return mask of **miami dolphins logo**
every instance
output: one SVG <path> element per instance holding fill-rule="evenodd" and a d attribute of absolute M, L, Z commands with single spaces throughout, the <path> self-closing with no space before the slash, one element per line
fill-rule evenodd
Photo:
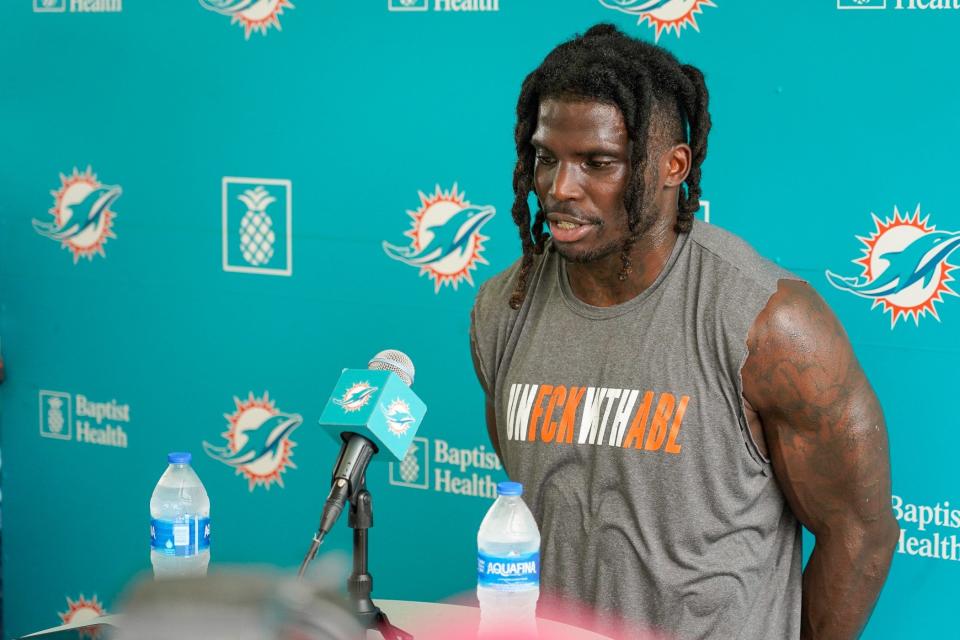
<path fill-rule="evenodd" d="M 893 217 L 882 221 L 874 214 L 875 231 L 868 237 L 857 237 L 864 245 L 862 257 L 852 261 L 863 269 L 859 276 L 844 277 L 827 270 L 826 276 L 831 285 L 841 290 L 872 300 L 872 308 L 882 306 L 883 311 L 891 313 L 891 330 L 900 318 L 913 318 L 915 325 L 919 325 L 919 319 L 928 313 L 940 321 L 935 303 L 942 303 L 944 295 L 958 295 L 948 284 L 954 280 L 950 273 L 956 267 L 946 261 L 960 246 L 960 232 L 938 231 L 935 226 L 928 224 L 929 216 L 921 219 L 919 205 L 911 218 L 909 214 L 902 216 L 895 207 Z"/>
<path fill-rule="evenodd" d="M 297 414 L 289 414 L 279 411 L 266 393 L 259 399 L 250 392 L 246 400 L 234 397 L 236 411 L 231 414 L 224 414 L 228 424 L 227 431 L 221 434 L 227 441 L 227 446 L 217 446 L 203 441 L 203 447 L 208 455 L 234 468 L 236 474 L 246 476 L 250 492 L 259 484 L 269 489 L 274 482 L 283 487 L 282 474 L 289 468 L 297 468 L 292 462 L 292 450 L 295 444 L 289 437 L 295 429 L 302 424 L 302 417 Z"/>
<path fill-rule="evenodd" d="M 116 213 L 109 208 L 122 193 L 121 187 L 101 184 L 89 166 L 82 174 L 75 167 L 70 175 L 60 174 L 61 188 L 50 192 L 54 199 L 54 205 L 49 211 L 54 221 L 32 220 L 33 228 L 39 234 L 58 242 L 72 252 L 75 265 L 82 256 L 91 260 L 95 254 L 105 256 L 103 247 L 109 238 L 117 238 L 111 230 Z"/>
<path fill-rule="evenodd" d="M 383 249 L 389 257 L 419 269 L 420 275 L 426 274 L 434 282 L 435 294 L 445 285 L 451 285 L 456 290 L 460 282 L 466 280 L 470 285 L 474 285 L 471 273 L 480 264 L 489 264 L 482 256 L 484 242 L 489 239 L 479 231 L 495 214 L 495 207 L 471 205 L 455 184 L 450 191 L 442 191 L 438 184 L 430 197 L 419 191 L 420 206 L 416 211 L 406 211 L 412 219 L 412 228 L 405 233 L 412 241 L 410 246 L 402 247 L 383 242 Z"/>
<path fill-rule="evenodd" d="M 255 31 L 265 35 L 270 27 L 275 27 L 278 31 L 282 30 L 279 19 L 285 8 L 294 9 L 294 5 L 288 0 L 199 0 L 202 8 L 231 17 L 231 24 L 239 23 L 244 27 L 245 38 L 249 40 L 251 33 Z"/>
<path fill-rule="evenodd" d="M 368 404 L 373 395 L 378 389 L 378 387 L 373 387 L 367 382 L 357 382 L 347 389 L 341 398 L 334 398 L 333 402 L 344 409 L 345 412 L 356 412 Z"/>
<path fill-rule="evenodd" d="M 398 436 L 404 436 L 416 419 L 410 412 L 409 406 L 404 400 L 397 398 L 386 406 L 381 403 L 380 408 L 386 420 L 387 427 L 390 432 Z"/>
<path fill-rule="evenodd" d="M 67 611 L 58 613 L 63 625 L 74 624 L 81 624 L 88 623 L 101 616 L 106 615 L 106 611 L 102 603 L 100 603 L 96 594 L 88 601 L 82 593 L 79 598 L 75 601 L 68 597 L 66 598 L 67 604 Z M 97 638 L 100 636 L 100 629 L 93 629 L 79 631 L 79 638 Z"/>
<path fill-rule="evenodd" d="M 702 13 L 703 7 L 716 7 L 712 0 L 599 0 L 604 7 L 632 15 L 638 18 L 638 25 L 646 22 L 655 29 L 655 40 L 658 41 L 663 32 L 674 31 L 678 38 L 682 29 L 689 26 L 699 33 L 699 26 L 696 20 L 696 15 Z"/>

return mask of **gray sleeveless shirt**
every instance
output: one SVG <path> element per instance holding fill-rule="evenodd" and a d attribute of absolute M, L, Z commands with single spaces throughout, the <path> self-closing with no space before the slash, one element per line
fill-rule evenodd
<path fill-rule="evenodd" d="M 541 592 L 586 605 L 602 621 L 620 620 L 679 639 L 774 640 L 799 638 L 801 591 L 801 530 L 773 476 L 771 466 L 756 447 L 745 419 L 740 371 L 747 356 L 746 337 L 753 322 L 777 288 L 778 279 L 794 277 L 756 254 L 745 242 L 719 228 L 697 221 L 689 234 L 681 234 L 661 274 L 649 288 L 623 304 L 604 308 L 589 306 L 572 295 L 562 257 L 549 250 L 533 265 L 526 300 L 518 312 L 508 308 L 520 262 L 487 282 L 477 294 L 470 334 L 479 377 L 495 406 L 498 437 L 507 474 L 525 485 L 525 497 L 541 529 Z"/>

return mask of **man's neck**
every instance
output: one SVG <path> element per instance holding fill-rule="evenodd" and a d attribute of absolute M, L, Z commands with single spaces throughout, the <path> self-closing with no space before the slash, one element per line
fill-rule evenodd
<path fill-rule="evenodd" d="M 621 252 L 617 251 L 598 260 L 587 263 L 564 262 L 571 289 L 574 295 L 583 302 L 592 306 L 603 307 L 613 306 L 629 301 L 650 287 L 657 279 L 669 258 L 678 238 L 678 234 L 674 229 L 674 220 L 668 218 L 663 222 L 658 222 L 637 240 L 630 252 L 632 269 L 625 280 L 620 280 L 619 275 L 622 269 Z"/>

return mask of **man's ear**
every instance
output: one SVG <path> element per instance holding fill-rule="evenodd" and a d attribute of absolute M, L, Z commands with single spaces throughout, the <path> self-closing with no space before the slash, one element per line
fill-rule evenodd
<path fill-rule="evenodd" d="M 662 169 L 665 176 L 664 187 L 678 187 L 683 184 L 690 171 L 692 160 L 692 149 L 685 143 L 679 143 L 668 148 L 664 155 L 664 160 Z"/>

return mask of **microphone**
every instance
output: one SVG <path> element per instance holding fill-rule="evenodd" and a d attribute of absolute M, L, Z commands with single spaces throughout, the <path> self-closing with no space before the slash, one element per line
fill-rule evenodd
<path fill-rule="evenodd" d="M 323 538 L 332 528 L 341 514 L 345 503 L 364 486 L 366 469 L 376 453 L 381 451 L 394 460 L 402 460 L 410 446 L 426 411 L 426 406 L 410 388 L 414 378 L 415 369 L 409 357 L 397 350 L 386 350 L 378 353 L 369 361 L 367 369 L 344 369 L 318 421 L 342 446 L 333 472 L 330 492 L 325 503 L 317 532 L 298 574 L 303 575 L 309 562 L 315 557 Z"/>

